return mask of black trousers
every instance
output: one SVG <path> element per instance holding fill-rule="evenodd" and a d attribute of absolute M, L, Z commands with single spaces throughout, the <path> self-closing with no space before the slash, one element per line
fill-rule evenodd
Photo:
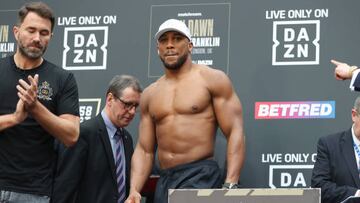
<path fill-rule="evenodd" d="M 160 177 L 158 181 L 155 193 L 154 202 L 159 203 L 168 203 L 168 189 L 198 189 L 219 188 L 221 187 L 222 181 L 221 173 L 218 164 L 213 160 L 202 160 L 198 161 L 185 164 L 181 165 L 168 169 L 160 171 Z"/>

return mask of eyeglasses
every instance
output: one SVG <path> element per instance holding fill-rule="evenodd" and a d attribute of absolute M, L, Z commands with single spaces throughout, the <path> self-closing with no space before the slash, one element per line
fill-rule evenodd
<path fill-rule="evenodd" d="M 114 95 L 114 97 L 120 101 L 124 106 L 125 109 L 129 111 L 133 109 L 134 108 L 136 112 L 138 105 L 139 107 L 139 104 L 134 102 L 128 102 L 123 100 L 117 96 Z"/>

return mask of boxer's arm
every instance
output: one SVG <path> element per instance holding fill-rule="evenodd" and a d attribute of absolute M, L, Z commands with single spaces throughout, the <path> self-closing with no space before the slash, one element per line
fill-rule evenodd
<path fill-rule="evenodd" d="M 155 127 L 149 112 L 148 109 L 148 104 L 149 94 L 148 90 L 145 90 L 142 95 L 140 104 L 141 114 L 139 129 L 139 135 L 138 142 L 135 149 L 132 157 L 131 168 L 130 193 L 126 203 L 139 203 L 141 197 L 140 193 L 143 187 L 151 172 L 152 167 L 154 158 L 155 138 Z"/>
<path fill-rule="evenodd" d="M 213 97 L 214 110 L 216 115 L 217 121 L 228 142 L 227 147 L 227 175 L 225 181 L 227 183 L 238 183 L 245 156 L 245 141 L 243 125 L 242 110 L 242 106 L 240 100 L 234 91 L 230 79 L 222 72 L 216 72 L 216 73 L 213 79 L 213 84 L 211 90 Z"/>

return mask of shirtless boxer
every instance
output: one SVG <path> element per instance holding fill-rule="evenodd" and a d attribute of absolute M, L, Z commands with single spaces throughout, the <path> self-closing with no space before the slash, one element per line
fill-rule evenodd
<path fill-rule="evenodd" d="M 165 74 L 144 90 L 140 103 L 141 117 L 139 129 L 139 139 L 132 160 L 130 195 L 125 203 L 139 203 L 141 198 L 140 192 L 151 171 L 154 159 L 155 146 L 157 145 L 158 155 L 161 171 L 156 190 L 154 202 L 159 203 L 167 202 L 168 189 L 183 188 L 220 188 L 222 183 L 221 173 L 217 164 L 213 159 L 216 132 L 218 125 L 227 139 L 227 172 L 224 186 L 232 187 L 238 183 L 241 169 L 244 161 L 245 151 L 244 135 L 241 103 L 233 88 L 230 80 L 224 72 L 206 66 L 192 63 L 191 52 L 193 47 L 189 30 L 183 22 L 173 19 L 169 19 L 162 24 L 155 36 L 157 40 L 157 45 L 159 56 L 165 68 Z"/>

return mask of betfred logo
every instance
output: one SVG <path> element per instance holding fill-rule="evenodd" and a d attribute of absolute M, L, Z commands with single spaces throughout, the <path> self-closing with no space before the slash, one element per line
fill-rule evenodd
<path fill-rule="evenodd" d="M 313 119 L 317 118 L 320 119 L 324 119 L 335 118 L 335 101 L 293 101 L 289 102 L 255 102 L 255 119 Z"/>

